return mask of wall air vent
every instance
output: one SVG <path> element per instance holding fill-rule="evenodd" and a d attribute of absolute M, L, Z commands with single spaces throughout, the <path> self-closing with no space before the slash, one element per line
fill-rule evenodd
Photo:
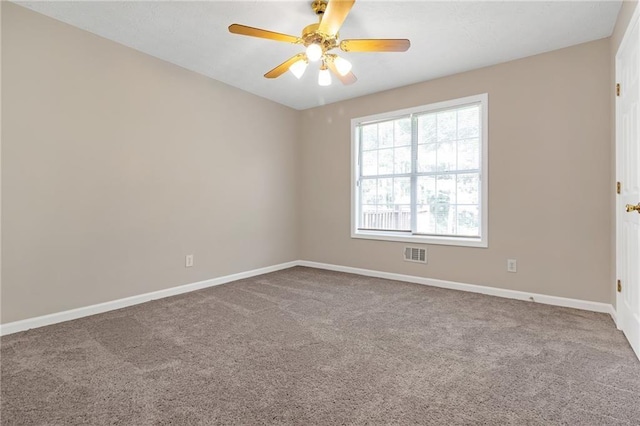
<path fill-rule="evenodd" d="M 409 247 L 405 247 L 404 252 L 404 261 L 423 263 L 427 264 L 426 252 L 426 248 Z"/>

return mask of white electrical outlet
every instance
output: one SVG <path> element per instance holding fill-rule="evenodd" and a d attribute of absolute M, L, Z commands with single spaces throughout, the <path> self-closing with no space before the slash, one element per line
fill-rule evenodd
<path fill-rule="evenodd" d="M 507 259 L 507 272 L 517 273 L 517 260 L 515 259 Z"/>
<path fill-rule="evenodd" d="M 192 267 L 194 264 L 194 256 L 192 253 L 191 255 L 187 255 L 185 258 L 185 267 Z"/>

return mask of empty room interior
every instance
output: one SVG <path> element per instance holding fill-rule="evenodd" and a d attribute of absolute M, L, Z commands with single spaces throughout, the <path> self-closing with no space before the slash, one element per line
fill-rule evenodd
<path fill-rule="evenodd" d="M 264 1 L 1 1 L 1 140 L 0 425 L 410 424 L 459 425 L 640 425 L 640 9 L 635 1 Z"/>

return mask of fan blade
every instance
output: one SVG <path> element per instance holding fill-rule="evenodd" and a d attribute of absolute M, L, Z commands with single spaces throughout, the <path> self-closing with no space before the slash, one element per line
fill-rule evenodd
<path fill-rule="evenodd" d="M 343 40 L 340 44 L 340 49 L 346 52 L 403 52 L 408 50 L 410 46 L 410 41 L 407 39 L 354 39 L 350 40 Z"/>
<path fill-rule="evenodd" d="M 334 62 L 331 60 L 326 62 L 328 67 L 344 85 L 349 85 L 355 83 L 357 80 L 356 76 L 351 72 L 350 72 L 343 76 L 339 73 L 336 67 Z"/>
<path fill-rule="evenodd" d="M 276 78 L 280 76 L 286 72 L 289 68 L 292 65 L 299 60 L 305 57 L 305 53 L 300 53 L 295 55 L 268 72 L 263 77 L 270 78 Z"/>
<path fill-rule="evenodd" d="M 267 39 L 284 42 L 297 43 L 301 40 L 297 37 L 289 35 L 256 28 L 238 24 L 231 24 L 228 29 L 231 33 Z"/>
<path fill-rule="evenodd" d="M 318 32 L 322 33 L 331 37 L 336 35 L 354 4 L 355 0 L 330 0 L 324 13 L 318 28 Z"/>

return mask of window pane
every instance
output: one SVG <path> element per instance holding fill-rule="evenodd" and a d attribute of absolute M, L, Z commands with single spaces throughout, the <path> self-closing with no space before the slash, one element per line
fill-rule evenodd
<path fill-rule="evenodd" d="M 395 134 L 394 141 L 395 146 L 402 146 L 411 144 L 411 118 L 403 118 L 395 121 L 394 126 L 394 130 Z"/>
<path fill-rule="evenodd" d="M 450 228 L 450 220 L 451 198 L 448 192 L 438 189 L 437 191 L 429 195 L 427 199 L 427 204 L 421 204 L 418 215 L 417 228 L 417 233 L 438 234 L 446 234 L 451 233 Z"/>
<path fill-rule="evenodd" d="M 456 120 L 457 115 L 455 110 L 450 110 L 437 113 L 437 139 L 439 142 L 444 141 L 448 141 L 456 139 Z"/>
<path fill-rule="evenodd" d="M 392 147 L 394 143 L 394 121 L 389 121 L 387 122 L 378 123 L 378 134 L 379 148 Z"/>
<path fill-rule="evenodd" d="M 436 158 L 437 144 L 428 144 L 426 145 L 418 145 L 417 160 L 417 172 L 432 172 L 436 171 Z"/>
<path fill-rule="evenodd" d="M 395 148 L 394 153 L 394 173 L 397 174 L 411 173 L 411 146 Z"/>
<path fill-rule="evenodd" d="M 378 132 L 378 128 L 377 124 L 372 124 L 368 125 L 362 126 L 362 150 L 369 150 L 378 148 L 377 136 Z"/>
<path fill-rule="evenodd" d="M 480 120 L 479 113 L 480 110 L 478 105 L 458 110 L 458 132 L 457 139 L 479 137 Z"/>
<path fill-rule="evenodd" d="M 393 204 L 393 178 L 385 178 L 381 179 L 378 179 L 377 194 L 377 204 L 380 206 L 389 206 Z"/>
<path fill-rule="evenodd" d="M 393 202 L 396 204 L 405 204 L 409 205 L 411 202 L 411 179 L 407 177 L 408 178 L 394 178 L 394 198 Z"/>
<path fill-rule="evenodd" d="M 410 231 L 411 229 L 411 212 L 410 214 L 411 206 L 409 205 L 396 204 L 394 207 L 393 211 L 389 213 L 391 217 L 391 224 L 389 229 L 397 230 Z"/>
<path fill-rule="evenodd" d="M 378 167 L 378 159 L 377 161 L 378 151 L 370 151 L 368 152 L 362 152 L 362 175 L 367 176 L 376 175 Z"/>
<path fill-rule="evenodd" d="M 435 198 L 436 188 L 436 178 L 433 176 L 419 176 L 417 179 L 417 203 L 423 205 L 427 205 L 434 196 Z"/>
<path fill-rule="evenodd" d="M 454 204 L 456 203 L 456 175 L 438 175 L 436 178 L 436 194 L 440 203 L 444 202 Z"/>
<path fill-rule="evenodd" d="M 360 204 L 375 204 L 377 197 L 377 179 L 362 179 L 360 186 Z"/>
<path fill-rule="evenodd" d="M 453 212 L 452 206 L 448 203 L 438 203 L 433 210 L 436 230 L 435 234 L 442 234 L 446 235 L 455 234 L 455 232 L 452 227 L 453 223 L 451 215 Z"/>
<path fill-rule="evenodd" d="M 418 210 L 417 215 L 417 227 L 416 232 L 424 234 L 452 234 L 453 224 L 451 207 L 455 202 L 455 175 L 441 175 L 439 176 L 422 176 L 417 179 L 418 188 L 417 195 Z"/>
<path fill-rule="evenodd" d="M 465 140 L 458 141 L 457 147 L 458 149 L 458 170 L 462 170 L 479 169 L 480 163 L 479 139 L 467 139 Z"/>
<path fill-rule="evenodd" d="M 361 207 L 360 228 L 369 229 L 375 229 L 375 225 L 376 213 L 377 206 L 373 205 L 362 205 Z"/>
<path fill-rule="evenodd" d="M 476 206 L 471 206 L 457 205 L 457 232 L 459 235 L 470 236 L 480 236 L 480 231 L 479 208 Z"/>
<path fill-rule="evenodd" d="M 378 174 L 381 175 L 388 174 L 392 174 L 394 169 L 394 162 L 393 149 L 383 149 L 378 151 Z"/>
<path fill-rule="evenodd" d="M 435 234 L 436 230 L 434 216 L 429 205 L 417 205 L 417 232 L 423 234 Z"/>
<path fill-rule="evenodd" d="M 436 114 L 426 114 L 418 117 L 417 121 L 418 131 L 418 144 L 435 143 L 437 139 Z"/>
<path fill-rule="evenodd" d="M 391 205 L 387 207 L 378 207 L 375 211 L 371 210 L 363 210 L 361 221 L 361 228 L 386 230 L 409 231 L 411 226 L 410 213 L 410 205 Z"/>
<path fill-rule="evenodd" d="M 437 171 L 450 171 L 456 169 L 456 141 L 446 141 L 438 143 L 437 154 Z"/>
<path fill-rule="evenodd" d="M 479 204 L 479 185 L 480 183 L 479 176 L 476 172 L 475 174 L 462 174 L 457 176 L 457 204 Z"/>

